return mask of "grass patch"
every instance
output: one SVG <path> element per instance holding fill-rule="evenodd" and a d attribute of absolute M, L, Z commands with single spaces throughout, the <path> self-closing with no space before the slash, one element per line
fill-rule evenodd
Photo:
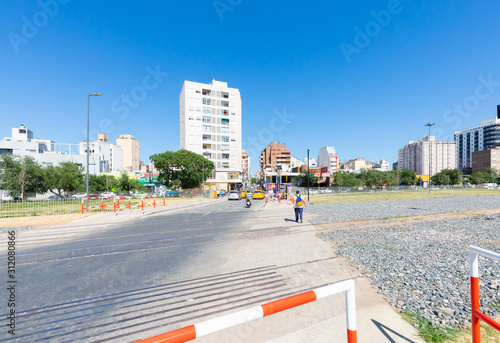
<path fill-rule="evenodd" d="M 419 313 L 411 312 L 401 313 L 404 320 L 405 320 L 412 325 L 418 330 L 419 336 L 423 338 L 426 342 L 433 343 L 437 343 L 452 342 L 457 335 L 457 331 L 453 329 L 448 328 L 439 326 L 438 327 L 434 326 L 425 318 Z"/>
<path fill-rule="evenodd" d="M 460 196 L 475 196 L 496 195 L 500 195 L 500 190 L 476 189 L 449 189 L 445 190 L 434 190 L 429 194 L 427 190 L 409 190 L 397 191 L 375 192 L 364 192 L 340 193 L 318 194 L 311 195 L 310 203 L 313 204 L 332 203 L 353 202 L 388 200 L 406 200 L 419 199 Z"/>

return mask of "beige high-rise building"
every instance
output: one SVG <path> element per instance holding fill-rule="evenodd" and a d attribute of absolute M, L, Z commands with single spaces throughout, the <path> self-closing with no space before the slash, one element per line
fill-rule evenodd
<path fill-rule="evenodd" d="M 406 169 L 414 172 L 418 175 L 429 175 L 434 175 L 444 169 L 453 169 L 457 168 L 456 142 L 452 141 L 436 141 L 434 136 L 424 137 L 422 141 L 418 140 L 417 142 L 411 141 L 403 148 L 398 150 L 398 170 Z"/>
<path fill-rule="evenodd" d="M 117 137 L 116 144 L 122 148 L 123 152 L 123 166 L 125 170 L 140 170 L 139 142 L 131 135 L 120 135 L 118 139 Z"/>

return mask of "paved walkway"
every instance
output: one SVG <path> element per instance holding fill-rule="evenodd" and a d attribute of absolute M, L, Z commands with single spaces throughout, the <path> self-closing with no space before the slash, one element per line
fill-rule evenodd
<path fill-rule="evenodd" d="M 355 277 L 358 342 L 425 342 L 418 337 L 415 329 L 401 318 L 371 285 L 370 280 L 359 276 L 358 271 L 349 264 L 345 259 L 336 257 L 334 247 L 318 238 L 314 226 L 307 223 L 307 215 L 303 224 L 294 222 L 293 208 L 288 201 L 281 204 L 269 203 L 257 211 L 258 219 L 251 230 L 268 230 L 275 227 L 288 233 L 283 235 L 271 235 L 257 239 L 238 241 L 227 257 L 227 263 L 220 268 L 227 272 L 268 265 L 270 260 L 278 267 L 281 274 L 289 278 L 291 284 L 305 290 Z M 345 311 L 345 297 L 341 293 L 321 300 L 201 338 L 197 341 L 206 343 L 225 342 L 267 342 L 274 343 L 315 342 L 319 343 L 330 342 L 347 342 Z M 258 202 L 254 202 L 257 208 L 261 206 Z"/>

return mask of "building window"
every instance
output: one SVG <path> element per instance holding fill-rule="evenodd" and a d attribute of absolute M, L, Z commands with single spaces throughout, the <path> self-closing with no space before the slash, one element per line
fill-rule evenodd
<path fill-rule="evenodd" d="M 222 127 L 221 129 L 221 133 L 229 133 L 229 128 L 227 127 Z"/>
<path fill-rule="evenodd" d="M 192 121 L 193 119 L 194 121 L 194 117 L 189 117 L 188 120 Z"/>
<path fill-rule="evenodd" d="M 235 116 L 235 113 L 233 112 L 230 113 L 232 114 L 230 115 Z"/>
<path fill-rule="evenodd" d="M 205 132 L 211 132 L 211 126 L 207 125 L 202 125 L 202 131 Z"/>
<path fill-rule="evenodd" d="M 211 99 L 207 98 L 203 98 L 202 101 L 203 104 L 206 105 L 211 105 Z"/>
<path fill-rule="evenodd" d="M 229 145 L 227 144 L 222 144 L 221 148 L 222 146 L 222 151 L 228 151 L 229 149 Z"/>
<path fill-rule="evenodd" d="M 211 109 L 207 108 L 203 108 L 203 113 L 206 114 L 211 114 Z"/>
<path fill-rule="evenodd" d="M 211 123 L 211 117 L 207 116 L 203 116 L 203 122 L 206 123 Z"/>
<path fill-rule="evenodd" d="M 225 142 L 229 142 L 229 136 L 222 136 L 222 141 Z"/>
<path fill-rule="evenodd" d="M 202 92 L 200 90 L 196 90 L 196 94 L 197 92 L 198 94 Z"/>
<path fill-rule="evenodd" d="M 221 120 L 221 124 L 224 125 L 229 125 L 229 119 L 223 118 Z"/>

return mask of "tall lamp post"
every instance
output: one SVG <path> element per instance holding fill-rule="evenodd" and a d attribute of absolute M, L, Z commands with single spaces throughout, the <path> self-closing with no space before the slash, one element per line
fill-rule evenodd
<path fill-rule="evenodd" d="M 310 163 L 309 156 L 310 148 L 308 148 L 307 151 L 307 185 L 308 201 L 309 204 L 309 186 L 310 188 L 309 181 L 310 177 L 309 168 Z"/>
<path fill-rule="evenodd" d="M 428 142 L 429 146 L 429 183 L 428 181 L 429 194 L 431 191 L 431 166 L 432 162 L 431 157 L 431 147 L 430 134 L 430 130 L 431 126 L 435 125 L 435 123 L 428 123 L 423 126 L 425 126 L 429 128 Z"/>
<path fill-rule="evenodd" d="M 89 102 L 90 96 L 102 96 L 102 94 L 100 93 L 93 93 L 89 95 L 88 94 L 87 109 L 87 141 L 86 168 L 86 203 L 87 213 L 89 206 L 88 202 L 89 194 Z"/>

